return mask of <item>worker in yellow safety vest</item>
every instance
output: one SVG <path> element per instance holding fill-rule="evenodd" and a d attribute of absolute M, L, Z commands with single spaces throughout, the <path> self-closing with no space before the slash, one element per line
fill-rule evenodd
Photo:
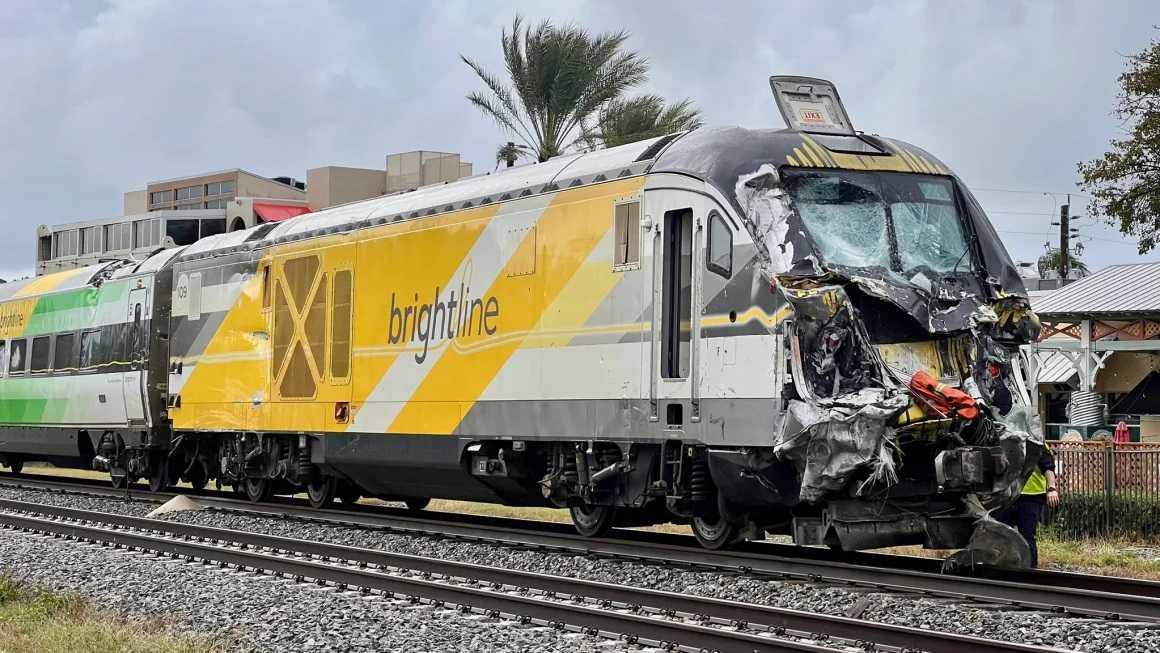
<path fill-rule="evenodd" d="M 1038 554 L 1036 542 L 1036 531 L 1045 505 L 1054 507 L 1059 504 L 1059 495 L 1055 470 L 1055 462 L 1050 450 L 1045 448 L 1040 457 L 1036 468 L 1024 484 L 1021 495 L 1013 503 L 995 516 L 1002 522 L 1017 529 L 1029 545 L 1031 556 L 1031 564 L 1033 568 L 1038 566 Z"/>

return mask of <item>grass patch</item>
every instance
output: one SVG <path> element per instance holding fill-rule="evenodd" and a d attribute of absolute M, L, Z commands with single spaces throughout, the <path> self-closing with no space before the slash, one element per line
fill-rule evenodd
<path fill-rule="evenodd" d="M 1112 538 L 1062 538 L 1041 530 L 1037 539 L 1041 568 L 1139 579 L 1160 581 L 1160 559 L 1153 559 L 1136 554 L 1135 550 L 1141 548 L 1160 549 L 1160 542 L 1148 539 Z M 918 546 L 903 546 L 878 550 L 878 552 L 943 559 L 954 551 L 924 549 Z"/>
<path fill-rule="evenodd" d="M 35 588 L 9 576 L 0 575 L 0 653 L 23 653 L 29 651 L 49 653 L 213 653 L 224 649 L 208 640 L 187 639 L 165 634 L 164 624 L 157 620 L 131 621 L 101 611 L 76 595 L 54 593 Z"/>

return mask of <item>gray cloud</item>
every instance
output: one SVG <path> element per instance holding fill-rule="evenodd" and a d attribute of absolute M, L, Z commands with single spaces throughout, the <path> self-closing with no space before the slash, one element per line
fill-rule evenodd
<path fill-rule="evenodd" d="M 1157 13 L 1150 2 L 807 3 L 587 3 L 560 5 L 456 2 L 426 4 L 285 2 L 81 2 L 56 6 L 32 0 L 0 2 L 0 61 L 5 61 L 0 97 L 0 223 L 10 237 L 0 240 L 0 273 L 31 269 L 34 225 L 118 214 L 123 192 L 155 179 L 236 166 L 264 174 L 302 176 L 306 168 L 327 164 L 381 166 L 385 153 L 420 148 L 460 151 L 481 169 L 491 169 L 496 145 L 507 138 L 462 99 L 477 83 L 457 55 L 464 52 L 500 72 L 498 34 L 518 10 L 534 21 L 546 17 L 599 30 L 628 29 L 633 46 L 653 61 L 648 91 L 695 99 L 711 125 L 781 126 L 765 81 L 770 73 L 806 73 L 836 80 L 858 128 L 914 142 L 944 159 L 974 188 L 1031 189 L 1029 194 L 977 190 L 1016 258 L 1032 259 L 1040 255 L 1057 199 L 1038 192 L 1074 190 L 1076 161 L 1099 155 L 1120 126 L 1109 116 L 1123 54 L 1139 51 L 1153 36 Z M 1135 249 L 1112 230 L 1084 225 L 1091 237 L 1086 258 L 1096 267 L 1134 258 Z"/>

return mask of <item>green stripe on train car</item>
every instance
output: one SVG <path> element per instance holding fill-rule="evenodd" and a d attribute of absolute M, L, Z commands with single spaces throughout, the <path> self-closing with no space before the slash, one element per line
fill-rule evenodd
<path fill-rule="evenodd" d="M 123 302 L 127 294 L 128 284 L 124 282 L 110 282 L 98 288 L 87 288 L 60 294 L 44 296 L 39 299 L 29 319 L 29 324 L 25 332 L 28 335 L 78 330 L 87 326 L 94 326 L 101 320 L 94 320 L 95 314 L 111 303 Z"/>

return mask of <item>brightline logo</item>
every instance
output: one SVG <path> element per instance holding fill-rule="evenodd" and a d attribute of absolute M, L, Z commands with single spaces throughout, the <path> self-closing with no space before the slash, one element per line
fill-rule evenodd
<path fill-rule="evenodd" d="M 469 299 L 470 288 L 460 283 L 458 300 L 454 288 L 450 293 L 446 302 L 440 300 L 441 289 L 436 286 L 433 300 L 429 303 L 421 303 L 419 293 L 414 293 L 412 305 L 397 306 L 396 294 L 392 291 L 388 335 L 388 343 L 413 342 L 417 339 L 423 344 L 423 352 L 414 354 L 416 362 L 422 364 L 426 359 L 431 341 L 483 334 L 492 335 L 497 331 L 500 306 L 497 298 L 493 296 Z"/>

